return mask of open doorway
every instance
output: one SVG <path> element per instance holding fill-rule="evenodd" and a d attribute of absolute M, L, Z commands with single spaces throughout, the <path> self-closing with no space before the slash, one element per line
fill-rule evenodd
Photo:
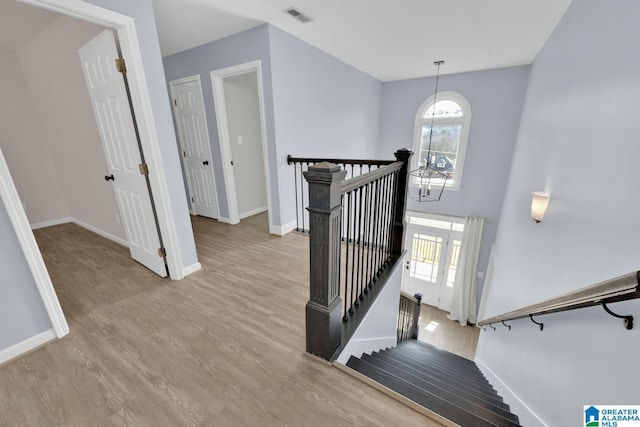
<path fill-rule="evenodd" d="M 418 293 L 422 294 L 417 339 L 470 360 L 474 359 L 480 329 L 474 326 L 461 326 L 459 322 L 450 320 L 448 316 L 452 306 L 454 289 L 465 225 L 465 220 L 461 218 L 408 211 L 405 243 L 406 255 L 405 267 L 402 284 L 402 291 L 412 296 Z"/>
<path fill-rule="evenodd" d="M 245 218 L 267 212 L 269 231 L 274 230 L 272 216 L 266 141 L 262 86 L 262 78 L 260 60 L 211 72 L 214 100 L 223 167 L 224 182 L 229 208 L 229 223 L 236 224 Z"/>
<path fill-rule="evenodd" d="M 91 108 L 85 108 L 90 120 L 79 112 L 73 113 L 64 104 L 70 97 L 68 90 L 74 90 L 54 81 L 56 76 L 64 73 L 61 69 L 45 65 L 42 57 L 33 54 L 35 75 L 30 81 L 60 89 L 62 93 L 50 98 L 54 114 L 43 114 L 36 108 L 42 105 L 33 101 L 18 54 L 7 45 L 8 40 L 17 40 L 21 29 L 37 29 L 30 34 L 30 40 L 39 34 L 43 28 L 62 19 L 79 18 L 78 22 L 97 24 L 96 32 L 109 27 L 117 32 L 123 54 L 131 66 L 129 83 L 132 103 L 138 121 L 141 144 L 152 175 L 149 183 L 154 192 L 160 225 L 167 246 L 169 270 L 173 279 L 180 279 L 199 268 L 199 263 L 183 267 L 182 254 L 186 245 L 179 246 L 175 219 L 179 217 L 172 212 L 164 166 L 161 160 L 157 129 L 154 124 L 152 106 L 142 64 L 142 58 L 133 18 L 83 1 L 71 2 L 64 0 L 24 0 L 38 7 L 29 9 L 38 11 L 37 26 L 7 13 L 5 5 L 27 7 L 15 1 L 6 1 L 3 5 L 2 22 L 14 20 L 14 25 L 3 25 L 4 31 L 12 37 L 3 38 L 0 48 L 3 66 L 1 72 L 6 73 L 1 83 L 5 109 L 1 109 L 2 131 L 1 137 L 8 159 L 13 165 L 10 169 L 0 154 L 0 195 L 21 249 L 33 276 L 42 301 L 58 338 L 68 334 L 68 328 L 50 278 L 35 240 L 25 210 L 34 217 L 38 210 L 41 216 L 31 221 L 41 226 L 52 225 L 56 222 L 68 222 L 73 215 L 80 216 L 83 209 L 93 209 L 95 214 L 110 217 L 115 225 L 110 229 L 102 224 L 99 228 L 117 242 L 122 233 L 121 221 L 109 207 L 110 203 L 101 206 L 94 199 L 96 190 L 81 178 L 75 178 L 77 186 L 66 191 L 58 176 L 69 172 L 66 167 L 55 162 L 62 160 L 80 169 L 84 168 L 104 183 L 104 168 L 95 166 L 85 155 L 95 147 L 102 153 L 98 139 L 85 138 L 80 145 L 66 147 L 55 146 L 53 142 L 66 132 L 74 134 L 78 127 L 95 120 Z M 63 36 L 59 45 L 54 45 L 48 54 L 64 63 L 73 63 L 79 66 L 77 46 L 66 56 L 60 51 L 66 40 Z M 51 336 L 42 334 L 29 340 L 20 351 L 26 351 L 46 342 Z M 79 77 L 73 82 L 86 90 L 83 77 Z M 68 193 L 75 197 L 73 205 L 66 203 Z M 25 195 L 25 189 L 36 189 L 31 197 Z M 23 188 L 21 201 L 15 183 Z M 45 197 L 46 201 L 38 206 L 37 199 Z M 68 119 L 63 121 L 55 118 L 66 115 Z M 52 14 L 40 7 L 62 14 Z M 41 142 L 40 146 L 33 146 L 34 141 Z M 113 189 L 105 186 L 113 196 Z M 88 191 L 81 189 L 85 184 Z M 16 157 L 23 162 L 16 163 Z"/>
<path fill-rule="evenodd" d="M 39 33 L 14 43 L 14 55 L 2 62 L 13 62 L 15 72 L 2 78 L 11 83 L 6 100 L 21 110 L 21 115 L 28 118 L 28 126 L 14 126 L 9 135 L 4 132 L 2 145 L 27 215 L 34 229 L 66 222 L 72 222 L 128 247 L 133 258 L 162 277 L 167 275 L 164 258 L 158 250 L 161 246 L 148 184 L 139 167 L 143 163 L 123 74 L 116 70 L 116 59 L 119 55 L 113 31 L 90 23 L 16 3 L 10 11 L 38 27 L 38 16 L 42 21 Z M 43 80 L 43 70 L 47 71 L 47 78 Z"/>

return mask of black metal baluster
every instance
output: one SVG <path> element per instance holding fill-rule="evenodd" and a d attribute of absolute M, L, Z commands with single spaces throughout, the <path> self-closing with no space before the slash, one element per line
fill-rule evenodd
<path fill-rule="evenodd" d="M 367 270 L 365 268 L 368 251 L 368 223 L 369 205 L 368 201 L 369 195 L 369 184 L 365 184 L 364 187 L 365 194 L 364 199 L 364 226 L 362 242 L 363 251 L 362 252 L 362 257 L 361 272 L 362 280 L 361 299 L 364 299 L 364 295 L 368 293 L 368 275 L 366 275 Z"/>
<path fill-rule="evenodd" d="M 373 192 L 372 197 L 372 232 L 371 241 L 370 268 L 369 274 L 371 278 L 370 285 L 372 289 L 377 278 L 376 271 L 376 265 L 375 263 L 377 251 L 377 247 L 376 238 L 377 236 L 376 231 L 378 220 L 378 212 L 379 208 L 377 203 L 378 179 L 372 183 L 372 188 Z"/>
<path fill-rule="evenodd" d="M 301 205 L 302 229 L 304 232 L 305 228 L 305 221 L 304 192 L 305 194 L 304 187 L 304 182 L 302 186 L 301 197 Z M 300 171 L 302 177 L 303 171 L 303 164 L 301 161 L 300 166 Z M 307 164 L 307 169 L 308 167 L 308 162 Z"/>
<path fill-rule="evenodd" d="M 352 315 L 354 311 L 354 306 L 357 307 L 356 297 L 354 299 L 355 277 L 355 267 L 354 269 L 355 261 L 355 254 L 356 248 L 355 249 L 356 240 L 356 231 L 355 210 L 355 206 L 354 207 L 353 214 L 350 220 L 352 224 L 352 260 L 350 290 L 350 307 L 349 311 Z M 353 201 L 355 205 L 357 195 L 357 188 L 353 192 Z"/>
<path fill-rule="evenodd" d="M 297 169 L 294 164 L 294 177 L 295 197 L 296 219 L 296 231 L 300 231 L 299 210 L 298 192 L 302 193 L 302 188 L 299 188 L 298 185 L 297 173 Z"/>
<path fill-rule="evenodd" d="M 366 240 L 365 238 L 366 251 L 364 267 L 365 282 L 364 293 L 368 294 L 371 282 L 370 267 L 371 241 L 371 230 L 372 226 L 371 221 L 371 200 L 373 188 L 372 189 L 372 184 L 368 183 L 367 186 L 367 195 L 366 199 L 365 232 Z"/>
<path fill-rule="evenodd" d="M 364 253 L 364 249 L 362 245 L 362 193 L 363 187 L 359 187 L 360 192 L 358 202 L 358 264 L 356 274 L 357 279 L 358 277 L 358 296 L 362 302 L 364 298 L 364 294 L 362 292 L 362 257 Z"/>
<path fill-rule="evenodd" d="M 377 282 L 377 272 L 379 268 L 379 258 L 380 254 L 379 252 L 380 248 L 379 239 L 379 231 L 381 218 L 380 215 L 381 210 L 380 203 L 380 195 L 381 187 L 380 183 L 381 179 L 377 179 L 375 182 L 375 217 L 374 238 L 375 250 L 373 254 L 373 263 L 372 270 L 373 282 Z"/>
<path fill-rule="evenodd" d="M 349 246 L 350 226 L 349 220 L 351 216 L 351 191 L 347 195 L 347 205 L 346 228 L 346 253 L 345 268 L 344 291 L 344 308 L 343 321 L 348 321 L 348 314 L 347 316 L 349 296 L 348 292 L 349 260 Z"/>

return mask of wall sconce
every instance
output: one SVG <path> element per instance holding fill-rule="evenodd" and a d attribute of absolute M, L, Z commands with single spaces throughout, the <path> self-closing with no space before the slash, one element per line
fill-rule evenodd
<path fill-rule="evenodd" d="M 537 223 L 541 222 L 543 218 L 547 208 L 549 197 L 546 193 L 542 192 L 532 192 L 532 196 L 531 215 L 532 219 Z"/>

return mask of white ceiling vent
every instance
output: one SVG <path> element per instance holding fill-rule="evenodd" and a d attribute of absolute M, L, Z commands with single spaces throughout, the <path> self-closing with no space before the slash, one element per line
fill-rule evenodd
<path fill-rule="evenodd" d="M 284 11 L 284 12 L 303 23 L 307 23 L 312 21 L 313 19 L 307 15 L 298 10 L 294 7 L 292 7 L 285 10 Z"/>

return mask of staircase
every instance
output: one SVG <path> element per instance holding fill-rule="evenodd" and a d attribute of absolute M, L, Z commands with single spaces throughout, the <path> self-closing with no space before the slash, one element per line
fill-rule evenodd
<path fill-rule="evenodd" d="M 357 358 L 353 356 L 347 361 L 347 367 L 352 369 L 425 408 L 461 426 L 519 426 L 518 417 L 510 412 L 509 408 L 484 377 L 474 362 L 424 343 L 414 340 L 400 342 L 397 347 L 377 352 Z"/>

